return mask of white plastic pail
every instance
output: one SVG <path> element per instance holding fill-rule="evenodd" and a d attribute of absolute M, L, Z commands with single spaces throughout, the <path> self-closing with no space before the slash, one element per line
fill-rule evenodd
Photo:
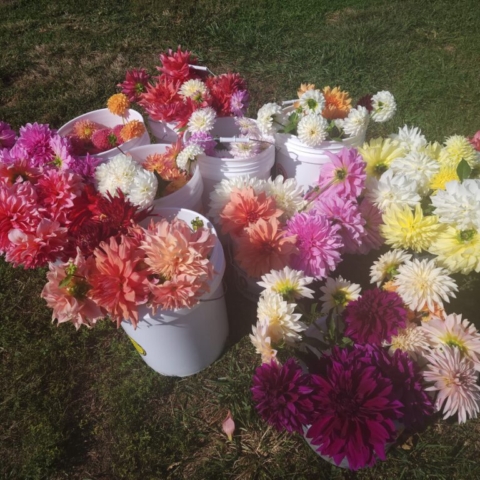
<path fill-rule="evenodd" d="M 150 129 L 153 135 L 158 142 L 170 144 L 176 142 L 178 138 L 178 133 L 175 127 L 175 123 L 171 123 L 153 120 L 152 118 L 148 117 L 147 121 Z"/>

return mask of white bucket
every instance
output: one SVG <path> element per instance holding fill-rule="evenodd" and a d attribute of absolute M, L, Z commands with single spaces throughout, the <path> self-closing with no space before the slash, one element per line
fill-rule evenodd
<path fill-rule="evenodd" d="M 164 375 L 184 377 L 197 373 L 207 367 L 217 359 L 223 350 L 228 333 L 228 320 L 222 281 L 225 269 L 225 260 L 222 246 L 217 238 L 211 257 L 215 272 L 214 278 L 210 282 L 210 292 L 203 295 L 198 304 L 189 309 L 167 310 L 158 310 L 155 315 L 150 315 L 150 310 L 145 307 L 139 309 L 139 322 L 136 329 L 128 321 L 123 321 L 121 325 L 146 363 L 154 370 Z M 198 216 L 204 221 L 204 225 L 214 232 L 212 224 L 204 217 L 195 212 L 184 209 L 164 208 L 157 212 L 170 221 L 177 217 L 189 223 Z"/>
<path fill-rule="evenodd" d="M 85 120 L 90 120 L 105 126 L 105 127 L 112 128 L 119 124 L 123 123 L 122 117 L 115 115 L 106 108 L 89 112 L 77 117 L 63 125 L 58 131 L 58 134 L 62 136 L 66 136 L 72 132 L 74 124 L 78 121 Z M 124 151 L 138 146 L 150 144 L 150 138 L 147 131 L 145 129 L 145 133 L 140 137 L 132 139 L 119 146 Z M 120 152 L 116 147 L 111 149 L 94 155 L 96 157 L 106 159 L 110 158 L 120 153 Z M 144 123 L 142 115 L 138 112 L 130 108 L 125 119 L 126 121 L 137 120 Z"/>
<path fill-rule="evenodd" d="M 178 133 L 174 123 L 170 123 L 166 122 L 153 120 L 150 116 L 147 120 L 150 129 L 153 135 L 158 142 L 165 143 L 169 144 L 176 143 L 178 137 Z"/>
<path fill-rule="evenodd" d="M 164 197 L 154 200 L 154 213 L 157 208 L 171 207 L 172 208 L 185 208 L 196 212 L 203 213 L 204 209 L 202 200 L 203 188 L 203 181 L 199 170 L 195 165 L 192 178 L 182 187 L 176 191 Z M 139 163 L 143 163 L 149 155 L 156 153 L 163 154 L 170 145 L 168 144 L 152 144 L 130 149 L 127 153 L 131 153 L 133 159 Z"/>
<path fill-rule="evenodd" d="M 298 185 L 304 187 L 304 192 L 311 186 L 319 180 L 321 170 L 323 165 L 330 162 L 330 158 L 325 154 L 325 150 L 336 155 L 343 147 L 357 147 L 363 145 L 365 138 L 365 131 L 362 135 L 355 137 L 345 139 L 341 141 L 325 141 L 317 147 L 310 147 L 302 143 L 295 135 L 279 133 L 275 134 L 276 155 L 275 153 L 276 171 L 277 175 L 281 174 L 286 178 L 295 178 Z M 286 107 L 283 111 L 288 114 L 293 111 L 293 107 Z"/>

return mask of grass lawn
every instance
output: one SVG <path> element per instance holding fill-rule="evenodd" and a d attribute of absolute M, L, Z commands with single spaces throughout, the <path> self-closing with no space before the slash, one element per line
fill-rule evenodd
<path fill-rule="evenodd" d="M 300 82 L 344 87 L 354 98 L 386 88 L 397 98 L 398 112 L 393 122 L 379 126 L 373 134 L 389 134 L 405 124 L 419 126 L 428 139 L 441 141 L 451 134 L 473 135 L 480 127 L 480 10 L 476 0 L 330 0 L 171 0 L 91 1 L 3 0 L 0 4 L 0 119 L 17 128 L 28 122 L 48 123 L 56 129 L 73 117 L 103 106 L 128 68 L 143 66 L 153 73 L 160 52 L 179 44 L 192 50 L 215 72 L 238 71 L 248 80 L 252 98 L 251 116 L 264 102 L 293 98 Z M 161 377 L 146 366 L 125 335 L 106 322 L 91 330 L 52 325 L 50 312 L 39 295 L 45 281 L 45 271 L 14 269 L 0 259 L 0 479 L 104 480 L 113 479 L 407 479 L 480 479 L 480 421 L 469 421 L 465 426 L 438 420 L 422 434 L 404 439 L 388 453 L 388 461 L 353 475 L 322 461 L 299 436 L 279 433 L 265 426 L 253 409 L 249 392 L 252 373 L 259 360 L 246 335 L 255 319 L 255 305 L 241 299 L 232 287 L 227 294 L 231 329 L 228 347 L 220 359 L 204 372 L 186 379 Z M 480 282 L 475 278 L 450 311 L 462 312 L 480 328 L 478 289 Z M 229 409 L 237 425 L 233 442 L 227 440 L 220 426 Z M 348 274 L 348 263 L 341 268 Z"/>

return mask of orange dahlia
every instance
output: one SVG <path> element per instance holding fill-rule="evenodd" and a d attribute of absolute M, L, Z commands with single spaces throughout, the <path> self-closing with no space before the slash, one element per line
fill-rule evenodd
<path fill-rule="evenodd" d="M 144 123 L 138 120 L 132 120 L 126 123 L 121 130 L 120 134 L 122 138 L 125 142 L 135 138 L 141 137 L 145 132 L 145 127 Z"/>
<path fill-rule="evenodd" d="M 168 184 L 163 192 L 163 196 L 166 196 L 172 193 L 173 193 L 183 187 L 188 181 L 191 176 L 188 176 L 184 173 L 177 169 L 178 173 L 178 177 L 173 180 Z"/>
<path fill-rule="evenodd" d="M 351 99 L 349 96 L 348 92 L 341 91 L 339 87 L 335 87 L 332 89 L 328 86 L 323 89 L 324 98 L 325 96 L 326 105 L 322 113 L 322 116 L 327 119 L 333 120 L 334 119 L 342 119 L 348 116 L 348 114 L 351 108 Z"/>
<path fill-rule="evenodd" d="M 118 115 L 123 117 L 126 116 L 127 111 L 130 107 L 130 102 L 125 94 L 121 93 L 112 95 L 107 102 L 107 106 L 111 113 Z"/>
<path fill-rule="evenodd" d="M 80 139 L 84 141 L 88 141 L 92 138 L 93 133 L 103 127 L 96 123 L 90 120 L 81 120 L 76 122 L 73 126 L 73 134 Z"/>

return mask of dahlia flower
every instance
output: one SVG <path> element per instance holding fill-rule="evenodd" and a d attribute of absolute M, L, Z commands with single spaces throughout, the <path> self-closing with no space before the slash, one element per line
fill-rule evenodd
<path fill-rule="evenodd" d="M 333 224 L 324 216 L 316 214 L 298 213 L 288 220 L 287 225 L 287 234 L 296 236 L 297 242 L 298 253 L 293 256 L 291 260 L 292 267 L 304 271 L 306 275 L 315 277 L 318 279 L 325 277 L 329 272 L 334 270 L 341 259 L 339 250 L 344 246 L 339 232 L 341 226 Z"/>
<path fill-rule="evenodd" d="M 350 301 L 345 308 L 343 316 L 345 324 L 345 336 L 349 337 L 357 343 L 362 344 L 366 344 L 381 345 L 383 341 L 390 342 L 393 335 L 397 335 L 399 328 L 406 328 L 407 316 L 407 312 L 404 307 L 401 297 L 396 292 L 390 292 L 374 288 L 375 289 L 365 291 L 361 297 L 356 300 Z"/>
<path fill-rule="evenodd" d="M 290 261 L 293 255 L 297 254 L 298 250 L 295 245 L 296 241 L 296 236 L 290 232 L 283 232 L 280 228 L 279 222 L 274 217 L 269 220 L 259 219 L 256 223 L 251 225 L 237 240 L 235 259 L 240 267 L 245 270 L 250 277 L 258 278 L 272 270 L 272 269 L 279 270 L 290 264 Z"/>
<path fill-rule="evenodd" d="M 248 106 L 248 96 L 246 82 L 238 73 L 226 73 L 216 76 L 212 76 L 208 77 L 206 82 L 212 96 L 212 105 L 219 116 L 228 116 L 234 114 L 232 107 L 232 102 L 238 102 L 233 107 L 237 109 L 239 99 L 245 108 Z M 240 92 L 244 92 L 240 100 L 239 93 Z"/>
<path fill-rule="evenodd" d="M 95 178 L 97 182 L 97 187 L 99 192 L 104 195 L 109 194 L 113 196 L 117 196 L 119 188 L 125 195 L 128 195 L 135 179 L 141 167 L 133 159 L 130 155 L 119 154 L 109 159 L 108 162 L 106 162 L 98 166 L 95 172 Z"/>
<path fill-rule="evenodd" d="M 269 291 L 264 291 L 260 297 L 257 308 L 257 317 L 259 321 L 268 323 L 268 334 L 273 343 L 279 343 L 284 341 L 286 344 L 293 345 L 301 339 L 300 333 L 308 327 L 300 320 L 303 315 L 295 313 L 296 303 L 289 303 L 283 299 L 282 295 L 278 293 Z"/>
<path fill-rule="evenodd" d="M 235 116 L 240 117 L 244 116 L 247 110 L 250 98 L 249 93 L 245 90 L 239 90 L 232 94 L 230 101 L 230 109 Z"/>
<path fill-rule="evenodd" d="M 440 155 L 439 160 L 443 164 L 451 166 L 455 168 L 462 159 L 466 161 L 472 169 L 478 164 L 478 157 L 477 153 L 467 138 L 460 135 L 454 135 L 447 138 L 445 142 L 445 146 Z"/>
<path fill-rule="evenodd" d="M 305 286 L 309 284 L 315 279 L 305 276 L 303 271 L 294 270 L 287 266 L 282 270 L 273 270 L 261 277 L 262 282 L 256 282 L 264 288 L 266 292 L 272 292 L 277 293 L 283 296 L 283 298 L 293 298 L 297 299 L 302 297 L 313 298 L 314 291 Z"/>
<path fill-rule="evenodd" d="M 322 112 L 325 106 L 325 98 L 323 94 L 320 90 L 313 89 L 309 90 L 302 94 L 299 100 L 299 105 L 305 115 L 321 115 Z"/>
<path fill-rule="evenodd" d="M 333 154 L 327 151 L 323 152 L 330 158 L 330 162 L 326 163 L 322 166 L 318 184 L 322 190 L 329 186 L 323 195 L 329 195 L 350 196 L 354 198 L 360 195 L 365 185 L 366 174 L 365 173 L 365 163 L 362 158 L 355 149 L 350 149 L 344 148 L 337 154 Z"/>
<path fill-rule="evenodd" d="M 41 293 L 41 297 L 45 299 L 47 306 L 53 309 L 52 321 L 56 320 L 60 323 L 71 321 L 78 330 L 82 324 L 88 327 L 93 326 L 97 321 L 105 316 L 105 312 L 93 301 L 88 297 L 88 293 L 91 288 L 88 279 L 94 267 L 94 260 L 91 256 L 87 261 L 78 249 L 76 258 L 60 264 L 50 263 L 47 275 L 47 281 Z"/>
<path fill-rule="evenodd" d="M 384 224 L 379 228 L 387 244 L 391 245 L 395 248 L 402 248 L 411 249 L 417 252 L 428 249 L 441 230 L 441 226 L 438 222 L 436 215 L 424 216 L 420 204 L 417 204 L 413 213 L 409 206 L 399 207 L 391 205 L 383 215 L 383 220 Z"/>
<path fill-rule="evenodd" d="M 15 131 L 13 131 L 8 123 L 0 121 L 0 149 L 4 148 L 9 149 L 15 144 L 16 139 L 16 135 Z"/>
<path fill-rule="evenodd" d="M 358 147 L 358 151 L 366 163 L 366 172 L 368 176 L 373 176 L 378 178 L 387 170 L 394 159 L 401 157 L 405 154 L 404 149 L 400 146 L 399 142 L 388 139 L 376 138 L 364 143 L 362 147 Z"/>
<path fill-rule="evenodd" d="M 474 364 L 474 368 L 480 372 L 480 335 L 475 326 L 466 319 L 462 319 L 462 315 L 453 313 L 446 316 L 445 319 L 438 318 L 434 318 L 427 323 L 422 324 L 422 329 L 430 346 L 434 348 L 442 348 L 447 345 L 459 349 L 462 355 L 470 358 Z"/>
<path fill-rule="evenodd" d="M 182 84 L 179 90 L 179 94 L 184 98 L 190 98 L 195 101 L 202 101 L 203 97 L 209 92 L 204 82 L 198 79 L 190 79 Z"/>
<path fill-rule="evenodd" d="M 261 355 L 262 363 L 270 363 L 273 359 L 273 362 L 276 358 L 277 351 L 272 347 L 268 329 L 268 321 L 258 321 L 257 324 L 252 326 L 252 331 L 253 333 L 249 335 L 251 341 L 256 350 L 256 353 Z"/>
<path fill-rule="evenodd" d="M 363 226 L 364 230 L 364 234 L 361 239 L 361 244 L 358 248 L 358 253 L 363 254 L 368 254 L 373 249 L 378 249 L 384 244 L 384 240 L 380 233 L 380 227 L 383 223 L 381 211 L 367 199 L 364 198 L 359 205 L 359 210 L 362 217 L 365 222 Z"/>
<path fill-rule="evenodd" d="M 209 133 L 205 132 L 197 132 L 192 134 L 185 143 L 185 146 L 196 145 L 204 151 L 206 155 L 211 156 L 215 156 L 215 148 L 217 143 Z"/>
<path fill-rule="evenodd" d="M 429 252 L 437 256 L 436 263 L 440 266 L 445 268 L 451 273 L 460 273 L 467 275 L 473 271 L 480 272 L 480 236 L 477 230 L 473 229 L 467 230 L 458 230 L 451 226 L 447 226 L 439 234 L 430 247 Z"/>
<path fill-rule="evenodd" d="M 338 313 L 342 312 L 350 302 L 358 299 L 360 295 L 361 289 L 360 285 L 351 283 L 340 276 L 334 279 L 330 277 L 326 277 L 326 282 L 324 286 L 319 289 L 323 294 L 320 298 L 322 305 L 321 314 L 328 314 L 333 308 Z"/>
<path fill-rule="evenodd" d="M 332 457 L 338 466 L 345 457 L 351 470 L 374 465 L 378 457 L 385 461 L 385 446 L 396 439 L 395 421 L 402 417 L 402 403 L 392 397 L 392 383 L 375 364 L 371 354 L 366 348 L 360 346 L 354 349 L 334 347 L 329 355 L 325 355 L 319 359 L 319 370 L 325 373 L 318 375 L 310 375 L 314 390 L 310 397 L 314 405 L 314 419 L 306 434 L 320 454 Z"/>
<path fill-rule="evenodd" d="M 104 127 L 99 124 L 90 120 L 86 119 L 87 120 L 80 120 L 75 122 L 73 126 L 72 133 L 74 137 L 78 137 L 81 140 L 86 142 L 90 141 L 92 136 L 94 132 Z"/>
<path fill-rule="evenodd" d="M 303 116 L 297 125 L 297 135 L 299 140 L 306 145 L 310 147 L 315 147 L 321 144 L 327 137 L 327 132 L 328 124 L 327 120 L 320 116 L 312 114 Z"/>
<path fill-rule="evenodd" d="M 138 120 L 131 120 L 122 127 L 120 131 L 120 137 L 122 142 L 126 142 L 132 139 L 141 137 L 146 131 L 144 123 Z"/>
<path fill-rule="evenodd" d="M 348 92 L 343 91 L 338 87 L 333 88 L 326 86 L 322 91 L 325 101 L 325 106 L 322 112 L 322 116 L 327 119 L 333 120 L 334 119 L 344 119 L 348 115 L 351 108 L 351 99 L 349 96 Z"/>
<path fill-rule="evenodd" d="M 261 151 L 261 144 L 255 141 L 240 142 L 232 142 L 229 150 L 231 154 L 234 158 L 242 158 L 244 159 L 252 157 L 259 154 Z"/>
<path fill-rule="evenodd" d="M 350 109 L 348 115 L 341 123 L 341 127 L 346 135 L 349 137 L 359 137 L 363 135 L 366 131 L 369 123 L 370 117 L 368 110 L 364 106 L 357 105 L 357 107 Z"/>
<path fill-rule="evenodd" d="M 474 136 L 468 139 L 471 144 L 476 151 L 480 151 L 480 130 L 474 134 Z"/>
<path fill-rule="evenodd" d="M 161 79 L 165 79 L 184 82 L 193 78 L 198 78 L 202 75 L 196 70 L 189 67 L 190 64 L 197 64 L 197 59 L 189 50 L 182 51 L 180 44 L 175 52 L 169 48 L 166 53 L 161 53 L 159 56 L 162 66 L 160 67 L 156 67 L 161 73 Z"/>
<path fill-rule="evenodd" d="M 275 103 L 267 103 L 260 108 L 257 114 L 257 124 L 260 131 L 263 135 L 273 135 L 278 129 L 281 125 L 279 121 L 282 116 L 282 110 L 280 106 Z M 274 125 L 275 122 L 278 125 Z"/>
<path fill-rule="evenodd" d="M 287 219 L 291 217 L 296 213 L 300 211 L 305 207 L 306 203 L 304 199 L 302 187 L 298 185 L 295 178 L 285 179 L 282 175 L 278 175 L 275 179 L 270 178 L 265 182 L 263 188 L 267 195 L 268 196 L 273 198 L 278 208 L 284 212 L 281 218 Z"/>
<path fill-rule="evenodd" d="M 381 123 L 385 122 L 391 119 L 394 115 L 396 111 L 396 104 L 395 100 L 393 96 L 390 92 L 386 91 L 381 91 L 372 96 L 372 110 L 371 115 L 372 119 L 376 122 Z"/>
<path fill-rule="evenodd" d="M 310 398 L 312 389 L 308 375 L 302 373 L 301 367 L 293 359 L 289 358 L 282 367 L 274 361 L 270 363 L 265 363 L 256 369 L 253 379 L 253 385 L 251 389 L 256 410 L 263 419 L 279 431 L 284 429 L 290 432 L 303 433 L 303 425 L 309 424 L 313 417 L 313 406 Z"/>
<path fill-rule="evenodd" d="M 241 135 L 249 138 L 255 140 L 262 140 L 262 135 L 256 121 L 252 119 L 245 117 L 239 117 L 235 119 L 235 124 L 239 127 Z"/>
<path fill-rule="evenodd" d="M 371 283 L 377 283 L 378 288 L 384 281 L 388 281 L 397 275 L 399 266 L 408 261 L 412 258 L 412 255 L 402 250 L 393 249 L 382 255 L 375 261 L 370 269 L 370 275 Z"/>
<path fill-rule="evenodd" d="M 399 142 L 401 147 L 407 152 L 412 152 L 419 151 L 423 149 L 427 146 L 427 140 L 418 127 L 412 127 L 410 128 L 406 125 L 402 128 L 399 127 L 398 134 L 392 134 L 388 137 Z"/>
<path fill-rule="evenodd" d="M 54 156 L 51 144 L 52 137 L 56 135 L 55 131 L 50 129 L 48 125 L 35 123 L 33 124 L 28 123 L 21 127 L 19 132 L 19 136 L 15 144 L 10 151 L 10 155 L 18 159 L 23 158 L 28 159 L 29 166 L 38 167 L 42 167 L 46 164 L 51 162 Z"/>
<path fill-rule="evenodd" d="M 196 161 L 198 156 L 204 154 L 204 152 L 200 146 L 196 145 L 189 145 L 184 148 L 178 155 L 176 158 L 176 163 L 179 169 L 184 170 L 190 172 L 193 165 Z"/>
<path fill-rule="evenodd" d="M 458 176 L 456 166 L 449 166 L 441 165 L 439 171 L 432 179 L 429 186 L 431 190 L 445 190 L 448 183 L 454 181 L 459 181 L 460 180 Z"/>
<path fill-rule="evenodd" d="M 409 308 L 413 310 L 420 310 L 426 305 L 432 312 L 435 303 L 443 308 L 443 301 L 449 302 L 449 297 L 455 297 L 455 292 L 459 290 L 454 280 L 448 276 L 448 272 L 444 269 L 440 267 L 436 267 L 435 261 L 424 259 L 422 260 L 414 259 L 407 261 L 398 267 L 398 273 L 394 279 L 394 284 L 397 288 L 398 293 Z"/>
<path fill-rule="evenodd" d="M 216 113 L 214 109 L 210 107 L 206 107 L 193 112 L 188 122 L 188 131 L 193 133 L 204 132 L 208 132 L 213 129 L 216 119 Z"/>
<path fill-rule="evenodd" d="M 126 77 L 123 83 L 117 84 L 117 87 L 121 88 L 122 93 L 126 96 L 131 103 L 139 101 L 141 94 L 145 92 L 148 84 L 149 84 L 150 76 L 144 68 L 138 69 L 133 69 L 126 72 Z"/>
<path fill-rule="evenodd" d="M 107 107 L 111 113 L 122 117 L 126 116 L 130 107 L 130 102 L 125 94 L 121 93 L 112 95 L 107 102 Z"/>
<path fill-rule="evenodd" d="M 389 353 L 392 354 L 396 351 L 400 350 L 407 353 L 414 361 L 418 361 L 424 354 L 429 352 L 429 345 L 426 338 L 425 331 L 414 323 L 412 322 L 407 324 L 406 328 L 398 330 L 397 334 L 392 336 L 390 342 L 384 342 L 389 348 Z"/>
<path fill-rule="evenodd" d="M 459 423 L 465 423 L 468 417 L 475 418 L 480 410 L 480 387 L 478 383 L 478 375 L 470 358 L 462 355 L 460 349 L 456 347 L 445 346 L 440 350 L 434 350 L 430 355 L 426 355 L 428 363 L 423 374 L 425 380 L 434 384 L 426 389 L 428 391 L 437 392 L 435 403 L 435 410 L 444 413 L 444 419 L 457 414 Z"/>
<path fill-rule="evenodd" d="M 132 204 L 144 208 L 150 206 L 153 202 L 156 196 L 158 188 L 158 181 L 154 173 L 143 169 L 139 169 L 134 177 L 128 193 L 127 198 Z"/>

